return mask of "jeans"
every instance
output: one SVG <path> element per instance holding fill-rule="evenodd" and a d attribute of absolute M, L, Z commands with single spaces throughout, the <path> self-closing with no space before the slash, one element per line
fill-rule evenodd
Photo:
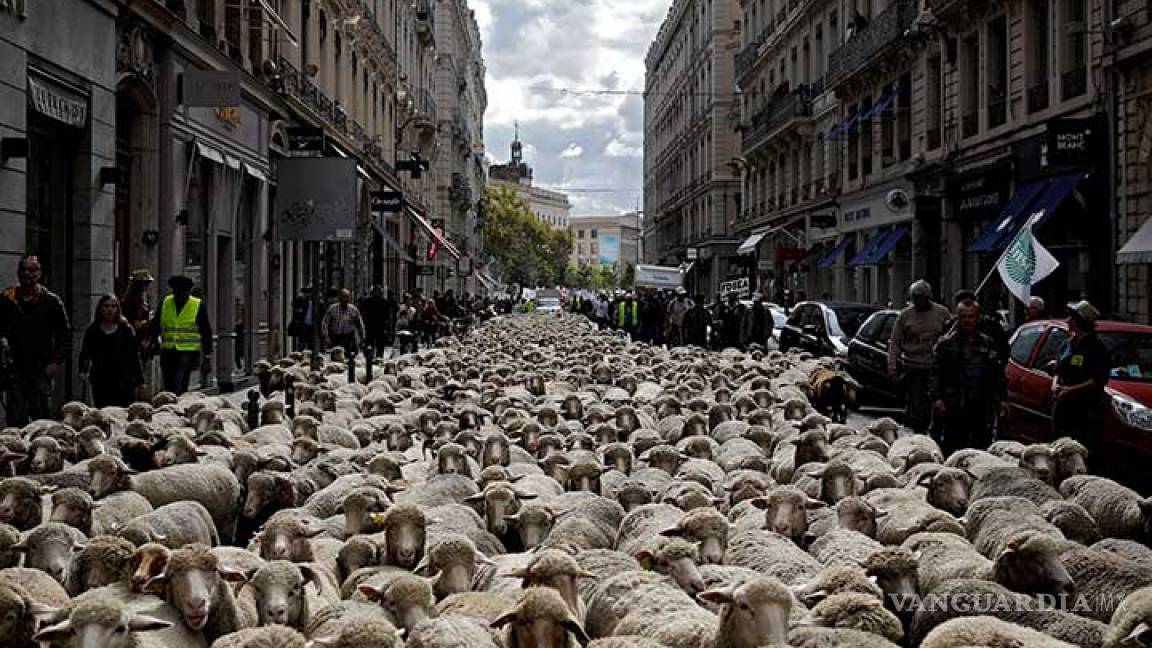
<path fill-rule="evenodd" d="M 180 351 L 169 349 L 162 349 L 160 355 L 160 364 L 165 390 L 175 394 L 180 395 L 188 391 L 191 372 L 196 368 L 200 353 L 196 351 Z"/>
<path fill-rule="evenodd" d="M 13 427 L 22 427 L 32 421 L 51 418 L 50 397 L 53 390 L 53 381 L 45 376 L 42 371 L 32 374 L 17 373 L 14 379 L 14 384 L 8 392 L 7 397 L 6 413 L 7 425 Z"/>

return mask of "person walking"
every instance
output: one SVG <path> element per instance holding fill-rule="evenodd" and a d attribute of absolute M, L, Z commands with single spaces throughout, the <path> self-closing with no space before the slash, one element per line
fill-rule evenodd
<path fill-rule="evenodd" d="M 618 304 L 616 308 L 616 327 L 626 332 L 631 336 L 636 336 L 639 330 L 640 324 L 640 314 L 639 305 L 633 293 L 628 293 Z"/>
<path fill-rule="evenodd" d="M 705 304 L 705 299 L 703 295 L 698 294 L 693 297 L 691 306 L 685 313 L 683 325 L 683 344 L 688 345 L 707 348 L 708 344 L 708 329 L 712 319 L 711 314 Z"/>
<path fill-rule="evenodd" d="M 1047 317 L 1046 310 L 1046 303 L 1041 297 L 1035 296 L 1031 296 L 1028 304 L 1024 311 L 1023 318 L 1023 323 L 1027 323 L 1044 319 Z"/>
<path fill-rule="evenodd" d="M 120 301 L 120 309 L 124 317 L 133 329 L 139 345 L 139 352 L 142 356 L 147 354 L 150 348 L 151 338 L 148 331 L 149 325 L 154 314 L 148 291 L 154 279 L 149 270 L 145 269 L 137 269 L 131 273 L 128 287 L 123 297 Z"/>
<path fill-rule="evenodd" d="M 1106 417 L 1107 398 L 1105 392 L 1111 373 L 1111 354 L 1096 333 L 1096 323 L 1100 316 L 1099 311 L 1088 301 L 1082 300 L 1068 305 L 1068 324 L 1070 336 L 1059 356 L 1052 386 L 1052 425 L 1055 438 L 1071 437 L 1082 443 L 1089 450 L 1089 456 L 1099 457 L 1103 422 Z"/>
<path fill-rule="evenodd" d="M 4 290 L 0 299 L 0 335 L 7 339 L 11 352 L 13 375 L 8 389 L 6 409 L 8 427 L 25 426 L 29 421 L 51 418 L 52 410 L 50 403 L 55 381 L 69 355 L 71 330 L 67 314 L 61 299 L 42 284 L 43 274 L 39 259 L 36 255 L 30 253 L 22 256 L 17 265 L 18 284 Z"/>
<path fill-rule="evenodd" d="M 213 334 L 206 307 L 200 299 L 191 295 L 194 284 L 192 279 L 183 275 L 173 275 L 168 282 L 171 292 L 164 299 L 150 326 L 153 337 L 153 348 L 160 348 L 160 364 L 165 390 L 180 396 L 188 390 L 191 374 L 199 360 L 201 385 L 208 384 L 212 370 Z"/>
<path fill-rule="evenodd" d="M 741 330 L 746 308 L 740 303 L 738 294 L 728 293 L 726 303 L 722 303 L 719 308 L 719 318 L 721 322 L 721 329 L 722 347 L 727 348 L 741 348 Z"/>
<path fill-rule="evenodd" d="M 939 442 L 945 457 L 962 448 L 985 449 L 993 442 L 996 416 L 1005 414 L 1003 362 L 996 341 L 979 329 L 981 314 L 979 305 L 973 300 L 966 300 L 957 307 L 956 326 L 939 339 L 934 350 L 934 363 L 929 390 L 935 427 L 939 432 Z"/>
<path fill-rule="evenodd" d="M 390 318 L 389 305 L 384 297 L 382 288 L 378 285 L 373 285 L 370 290 L 369 295 L 360 301 L 359 308 L 364 324 L 366 334 L 364 339 L 365 345 L 379 351 L 386 347 L 388 343 L 387 331 Z"/>
<path fill-rule="evenodd" d="M 287 332 L 292 336 L 295 350 L 299 351 L 311 348 L 314 331 L 313 303 L 313 289 L 310 285 L 300 289 L 299 295 L 292 300 L 292 318 Z"/>
<path fill-rule="evenodd" d="M 346 289 L 340 289 L 337 294 L 337 301 L 328 308 L 322 320 L 321 326 L 324 348 L 329 350 L 337 345 L 345 350 L 349 363 L 353 361 L 361 343 L 366 337 L 364 320 L 359 309 L 352 302 L 351 292 Z"/>
<path fill-rule="evenodd" d="M 924 280 L 918 280 L 909 287 L 909 293 L 912 304 L 901 311 L 894 324 L 889 343 L 887 368 L 890 377 L 901 382 L 904 388 L 907 424 L 917 433 L 926 432 L 930 419 L 928 390 L 933 368 L 933 350 L 940 336 L 944 334 L 951 315 L 948 309 L 932 300 L 932 286 Z"/>
<path fill-rule="evenodd" d="M 97 304 L 93 320 L 85 332 L 78 360 L 81 377 L 90 383 L 92 404 L 98 408 L 109 406 L 127 407 L 134 401 L 141 387 L 145 385 L 138 340 L 132 324 L 123 316 L 120 302 L 114 295 L 108 294 L 101 297 Z"/>
<path fill-rule="evenodd" d="M 768 308 L 764 304 L 762 295 L 757 294 L 750 309 L 749 307 L 743 316 L 741 336 L 742 343 L 746 346 L 754 344 L 762 348 L 766 348 L 772 337 L 774 323 Z"/>
<path fill-rule="evenodd" d="M 686 291 L 682 288 L 678 288 L 675 297 L 668 303 L 668 323 L 666 337 L 670 345 L 677 346 L 684 344 L 684 322 L 686 313 L 692 308 L 692 302 L 687 297 Z"/>

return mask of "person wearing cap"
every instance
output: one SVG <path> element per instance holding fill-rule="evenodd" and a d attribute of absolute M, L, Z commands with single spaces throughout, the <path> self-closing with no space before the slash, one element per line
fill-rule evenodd
<path fill-rule="evenodd" d="M 1105 391 L 1111 372 L 1111 354 L 1096 333 L 1096 323 L 1100 316 L 1099 311 L 1086 300 L 1068 304 L 1068 323 L 1070 335 L 1058 359 L 1052 386 L 1052 425 L 1056 438 L 1069 436 L 1087 446 L 1091 457 L 1098 451 L 1107 403 Z"/>
<path fill-rule="evenodd" d="M 201 384 L 206 384 L 212 371 L 213 335 L 206 307 L 200 299 L 191 295 L 194 284 L 192 279 L 183 275 L 174 275 L 167 280 L 171 291 L 163 300 L 150 325 L 150 330 L 153 337 L 153 346 L 160 349 L 160 364 L 165 390 L 179 395 L 188 391 L 191 373 L 199 362 Z"/>
<path fill-rule="evenodd" d="M 1004 365 L 997 342 L 980 329 L 981 314 L 980 307 L 975 299 L 964 299 L 956 307 L 956 325 L 941 337 L 934 350 L 934 369 L 932 373 L 929 392 L 941 448 L 946 458 L 958 449 L 968 448 L 986 449 L 993 441 L 996 415 L 1004 413 Z"/>
<path fill-rule="evenodd" d="M 146 357 L 151 343 L 151 337 L 148 333 L 149 323 L 153 316 L 153 310 L 148 291 L 154 280 L 152 275 L 148 269 L 137 269 L 131 273 L 128 287 L 120 301 L 120 306 L 123 317 L 128 321 L 134 331 L 142 358 Z"/>
<path fill-rule="evenodd" d="M 51 397 L 55 378 L 69 357 L 71 336 L 70 323 L 62 300 L 42 284 L 43 272 L 38 257 L 30 253 L 22 256 L 17 265 L 18 284 L 5 289 L 0 297 L 0 336 L 6 338 L 11 351 L 12 375 L 5 377 L 8 389 L 6 411 L 7 425 L 17 427 L 34 420 L 52 418 Z"/>
<path fill-rule="evenodd" d="M 923 433 L 927 430 L 930 419 L 930 402 L 928 398 L 928 391 L 934 364 L 933 350 L 938 340 L 944 333 L 951 316 L 947 308 L 933 301 L 931 284 L 921 278 L 910 285 L 909 294 L 912 304 L 901 311 L 894 324 L 889 343 L 888 354 L 888 372 L 890 377 L 903 383 L 905 395 L 907 424 L 917 433 Z"/>

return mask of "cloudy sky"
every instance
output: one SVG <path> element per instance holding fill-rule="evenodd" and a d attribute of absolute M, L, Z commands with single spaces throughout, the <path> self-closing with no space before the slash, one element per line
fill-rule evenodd
<path fill-rule="evenodd" d="M 642 196 L 642 97 L 637 94 L 585 94 L 589 90 L 634 91 L 643 90 L 644 55 L 670 4 L 670 0 L 470 0 L 482 32 L 489 102 L 485 122 L 485 144 L 490 160 L 507 162 L 515 121 L 519 122 L 526 160 L 535 170 L 535 184 L 559 190 L 572 189 L 616 190 L 620 192 L 570 193 L 576 214 L 612 214 L 636 209 Z"/>

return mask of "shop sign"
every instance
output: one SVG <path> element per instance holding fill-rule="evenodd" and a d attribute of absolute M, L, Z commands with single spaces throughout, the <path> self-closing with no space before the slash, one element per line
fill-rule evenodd
<path fill-rule="evenodd" d="M 213 112 L 215 117 L 229 129 L 234 129 L 241 124 L 241 113 L 238 107 L 232 106 L 215 108 Z"/>
<path fill-rule="evenodd" d="M 750 294 L 750 281 L 748 277 L 742 277 L 720 283 L 719 290 L 720 296 L 724 298 L 731 294 L 735 294 L 739 297 L 743 297 Z"/>
<path fill-rule="evenodd" d="M 378 215 L 399 213 L 402 209 L 403 203 L 403 196 L 402 192 L 396 191 L 379 191 L 370 193 L 370 209 L 373 215 Z"/>
<path fill-rule="evenodd" d="M 73 127 L 82 128 L 86 126 L 88 105 L 86 99 L 53 84 L 29 76 L 28 80 L 30 100 L 36 111 L 46 116 Z"/>
<path fill-rule="evenodd" d="M 1092 133 L 1091 119 L 1053 119 L 1048 122 L 1048 126 L 1046 143 L 1047 147 L 1047 162 L 1049 166 L 1082 165 L 1088 163 Z"/>
<path fill-rule="evenodd" d="M 686 259 L 690 261 L 698 260 L 699 255 L 697 248 L 692 247 L 686 249 Z"/>
<path fill-rule="evenodd" d="M 863 207 L 861 208 L 845 211 L 843 215 L 843 219 L 845 223 L 851 223 L 866 220 L 871 218 L 871 207 Z"/>
<path fill-rule="evenodd" d="M 21 20 L 27 19 L 27 5 L 26 0 L 0 0 L 0 14 L 4 13 L 12 15 Z"/>
<path fill-rule="evenodd" d="M 356 160 L 341 158 L 285 158 L 277 161 L 278 190 L 276 198 L 277 232 L 281 240 L 306 241 L 336 241 L 351 240 L 354 236 L 358 213 Z"/>
<path fill-rule="evenodd" d="M 236 106 L 241 105 L 241 87 L 240 74 L 238 70 L 228 71 L 212 71 L 187 69 L 182 75 L 182 104 L 187 107 L 205 107 L 210 108 Z"/>
<path fill-rule="evenodd" d="M 416 276 L 435 276 L 435 267 L 430 265 L 416 266 L 415 272 Z"/>
<path fill-rule="evenodd" d="M 1008 180 L 1010 175 L 1003 166 L 997 165 L 989 169 L 985 169 L 961 176 L 952 184 L 953 198 L 956 204 L 956 220 L 982 220 L 994 217 L 1008 200 Z"/>

